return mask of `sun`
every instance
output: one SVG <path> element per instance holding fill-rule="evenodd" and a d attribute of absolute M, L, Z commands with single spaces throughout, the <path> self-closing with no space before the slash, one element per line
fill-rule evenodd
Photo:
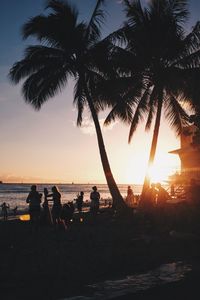
<path fill-rule="evenodd" d="M 167 181 L 170 174 L 170 171 L 168 169 L 164 168 L 160 168 L 155 165 L 154 165 L 150 167 L 149 167 L 147 171 L 147 174 L 150 179 L 150 181 L 154 183 L 158 182 L 162 182 Z"/>
<path fill-rule="evenodd" d="M 143 184 L 146 173 L 150 178 L 150 183 L 156 183 L 158 182 L 163 183 L 167 183 L 169 180 L 169 176 L 173 174 L 180 169 L 180 162 L 178 158 L 169 154 L 158 153 L 155 160 L 154 164 L 147 170 L 148 158 L 144 159 L 144 155 L 138 155 L 137 157 L 127 156 L 126 159 L 126 164 L 123 168 L 123 171 L 119 172 L 121 176 L 120 177 L 120 183 L 126 183 Z"/>

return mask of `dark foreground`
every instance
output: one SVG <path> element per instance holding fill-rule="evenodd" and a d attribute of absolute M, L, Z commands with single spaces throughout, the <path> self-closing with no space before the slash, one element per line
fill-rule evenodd
<path fill-rule="evenodd" d="M 79 222 L 78 214 L 66 232 L 62 227 L 58 230 L 44 226 L 37 232 L 31 234 L 29 222 L 22 222 L 18 220 L 13 220 L 5 222 L 1 221 L 0 226 L 1 245 L 0 250 L 0 296 L 1 300 L 30 299 L 41 299 L 56 300 L 81 295 L 88 295 L 88 285 L 110 279 L 124 278 L 128 275 L 145 272 L 155 268 L 164 263 L 179 261 L 191 263 L 192 271 L 179 281 L 160 286 L 153 287 L 136 293 L 130 292 L 125 295 L 118 296 L 114 299 L 172 299 L 199 299 L 200 295 L 199 277 L 200 273 L 200 215 L 197 209 L 179 205 L 168 208 L 166 212 L 161 212 L 149 220 L 138 213 L 133 215 L 120 216 L 113 216 L 109 209 L 100 212 L 96 220 L 92 219 L 89 213 L 84 214 L 84 222 Z"/>

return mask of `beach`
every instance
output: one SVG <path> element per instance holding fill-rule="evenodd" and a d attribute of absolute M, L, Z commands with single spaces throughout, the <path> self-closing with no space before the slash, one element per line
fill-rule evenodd
<path fill-rule="evenodd" d="M 5 300 L 18 299 L 118 299 L 158 299 L 169 299 L 174 295 L 180 295 L 181 299 L 190 299 L 185 296 L 194 297 L 193 291 L 197 291 L 197 278 L 199 274 L 198 268 L 200 260 L 200 228 L 197 215 L 192 210 L 180 206 L 170 207 L 169 215 L 163 223 L 163 218 L 156 218 L 153 225 L 142 219 L 140 215 L 131 213 L 123 216 L 113 215 L 112 209 L 102 209 L 94 220 L 89 212 L 82 215 L 83 223 L 76 213 L 74 219 L 66 231 L 62 228 L 56 229 L 49 227 L 41 226 L 37 232 L 31 232 L 29 222 L 23 222 L 16 218 L 6 222 L 0 221 L 1 246 L 0 250 L 1 254 L 1 299 Z M 108 280 L 117 281 L 128 278 L 129 282 L 120 289 L 112 291 L 106 288 Z M 130 276 L 139 276 L 140 280 L 132 279 L 131 284 L 136 281 L 136 287 L 130 285 Z M 154 277 L 152 282 L 152 273 Z"/>
<path fill-rule="evenodd" d="M 111 299 L 120 300 L 136 299 L 144 300 L 199 299 L 200 255 L 200 88 L 200 23 L 199 18 L 200 2 L 193 0 L 115 0 L 111 1 L 95 0 L 34 0 L 21 1 L 3 1 L 0 12 L 1 16 L 0 97 L 1 142 L 0 165 L 0 300 L 107 300 Z"/>
<path fill-rule="evenodd" d="M 112 199 L 107 185 L 105 184 L 95 184 L 97 183 L 89 184 L 77 184 L 57 184 L 58 187 L 61 193 L 62 198 L 62 202 L 65 203 L 69 201 L 74 201 L 77 197 L 81 190 L 84 192 L 84 201 L 86 202 L 90 200 L 90 193 L 92 190 L 92 186 L 96 185 L 100 193 L 101 199 L 101 203 L 103 204 L 105 199 Z M 11 209 L 17 205 L 19 210 L 27 209 L 26 199 L 29 192 L 32 184 L 19 184 L 21 183 L 13 184 L 5 183 L 0 185 L 0 203 L 1 205 L 4 201 L 10 205 Z M 44 188 L 48 188 L 49 192 L 51 192 L 51 187 L 56 184 L 37 184 L 38 191 L 43 194 Z M 119 184 L 119 188 L 121 193 L 124 198 L 127 193 L 127 189 L 128 185 L 126 184 Z M 140 194 L 142 189 L 142 185 L 132 185 L 135 195 Z M 44 200 L 42 197 L 42 201 Z"/>

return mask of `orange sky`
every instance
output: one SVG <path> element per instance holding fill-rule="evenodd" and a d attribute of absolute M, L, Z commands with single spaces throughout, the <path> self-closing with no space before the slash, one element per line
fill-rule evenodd
<path fill-rule="evenodd" d="M 3 89 L 0 98 L 2 108 L 9 117 L 2 123 L 0 137 L 3 142 L 1 147 L 0 166 L 1 164 L 0 179 L 7 182 L 66 182 L 85 183 L 89 182 L 104 183 L 105 181 L 100 160 L 93 124 L 88 114 L 85 114 L 82 128 L 77 128 L 75 125 L 77 114 L 71 103 L 73 98 L 72 89 L 66 89 L 54 99 L 45 104 L 39 112 L 35 112 L 30 106 L 24 104 L 19 91 L 19 87 L 9 86 L 5 86 L 5 91 Z M 106 147 L 115 179 L 119 183 L 142 183 L 149 153 L 150 142 L 152 133 L 144 133 L 144 129 L 142 125 L 137 130 L 130 145 L 127 144 L 129 126 L 122 125 L 119 121 L 109 127 L 103 129 L 103 133 Z M 154 180 L 166 179 L 166 175 L 179 168 L 179 159 L 174 155 L 168 154 L 169 151 L 179 147 L 179 141 L 164 121 L 161 127 L 156 162 L 156 170 L 157 176 Z M 99 118 L 103 124 L 104 115 L 102 113 Z M 6 102 L 4 99 L 4 91 L 6 94 Z M 10 102 L 14 102 L 12 107 Z"/>

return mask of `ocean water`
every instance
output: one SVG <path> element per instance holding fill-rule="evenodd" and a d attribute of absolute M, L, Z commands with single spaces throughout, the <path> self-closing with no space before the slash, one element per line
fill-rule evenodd
<path fill-rule="evenodd" d="M 27 208 L 26 199 L 30 190 L 31 184 L 0 184 L 0 206 L 4 201 L 10 205 L 10 208 L 14 208 L 17 205 L 19 209 L 23 209 Z M 89 200 L 91 191 L 93 186 L 96 185 L 101 196 L 101 200 L 102 202 L 106 199 L 112 198 L 109 192 L 107 184 L 57 184 L 62 196 L 62 203 L 74 200 L 79 192 L 82 191 L 84 192 L 84 201 Z M 37 184 L 37 190 L 42 194 L 45 186 L 51 193 L 51 188 L 54 184 L 48 185 L 50 184 Z M 124 198 L 127 193 L 127 185 L 123 184 L 119 184 L 118 186 L 121 193 Z M 142 185 L 132 185 L 133 190 L 136 195 L 141 193 Z"/>

